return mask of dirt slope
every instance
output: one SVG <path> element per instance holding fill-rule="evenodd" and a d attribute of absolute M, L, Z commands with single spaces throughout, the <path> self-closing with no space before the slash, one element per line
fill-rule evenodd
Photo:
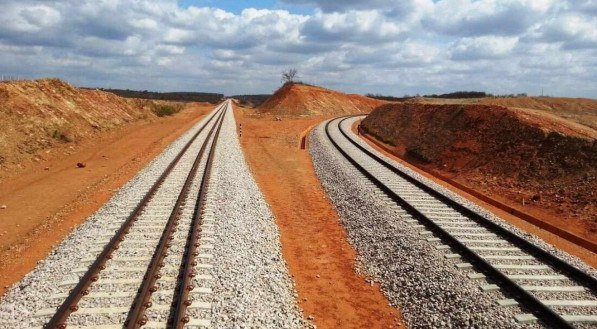
<path fill-rule="evenodd" d="M 0 82 L 0 143 L 0 166 L 7 166 L 14 165 L 27 158 L 34 158 L 39 151 L 48 149 L 57 144 L 76 142 L 96 133 L 109 130 L 125 123 L 155 117 L 150 108 L 151 101 L 124 99 L 110 93 L 94 90 L 89 90 L 76 88 L 65 82 L 57 79 L 42 79 L 33 81 Z"/>
<path fill-rule="evenodd" d="M 277 91 L 264 103 L 259 108 L 260 111 L 270 113 L 277 115 L 302 116 L 323 115 L 336 115 L 366 113 L 370 112 L 374 108 L 388 102 L 378 100 L 355 94 L 347 94 L 320 87 L 294 83 L 285 85 Z"/>
<path fill-rule="evenodd" d="M 546 217 L 553 217 L 557 224 L 574 226 L 576 233 L 595 240 L 597 229 L 597 173 L 597 132 L 591 129 L 579 131 L 576 124 L 501 106 L 479 105 L 440 105 L 412 104 L 391 104 L 377 108 L 363 121 L 362 126 L 366 131 L 381 141 L 397 147 L 396 152 L 413 162 L 424 165 L 475 189 L 505 199 L 512 204 L 533 208 Z"/>
<path fill-rule="evenodd" d="M 485 98 L 463 99 L 416 98 L 411 102 L 431 104 L 474 104 L 497 105 L 505 106 L 522 110 L 535 114 L 544 115 L 549 117 L 554 120 L 563 119 L 591 129 L 597 129 L 597 100 L 584 98 L 543 97 L 489 97 Z"/>

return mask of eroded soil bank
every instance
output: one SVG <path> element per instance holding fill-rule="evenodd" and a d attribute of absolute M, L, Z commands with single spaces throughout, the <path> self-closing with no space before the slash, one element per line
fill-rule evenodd
<path fill-rule="evenodd" d="M 311 127 L 321 122 L 325 117 L 297 118 L 284 117 L 280 120 L 273 115 L 258 114 L 252 109 L 237 108 L 235 113 L 241 136 L 241 144 L 250 167 L 276 218 L 281 234 L 283 254 L 295 283 L 300 305 L 305 315 L 319 328 L 397 328 L 402 326 L 399 312 L 390 306 L 377 285 L 371 285 L 366 278 L 354 272 L 355 251 L 346 240 L 346 233 L 333 207 L 327 198 L 314 171 L 308 151 L 299 149 L 301 135 Z"/>
<path fill-rule="evenodd" d="M 77 88 L 64 81 L 57 79 L 42 79 L 38 80 L 12 81 L 0 82 L 0 152 L 0 168 L 18 170 L 21 163 L 26 160 L 38 160 L 42 152 L 63 144 L 76 143 L 111 130 L 134 122 L 155 120 L 156 116 L 151 109 L 155 101 L 122 98 L 110 93 L 96 90 Z"/>
<path fill-rule="evenodd" d="M 579 130 L 576 125 L 519 109 L 511 109 L 499 106 L 473 105 L 392 104 L 382 106 L 373 111 L 361 124 L 364 131 L 392 147 L 395 154 L 427 169 L 436 171 L 463 185 L 470 187 L 498 200 L 592 241 L 596 241 L 597 223 L 597 141 L 597 132 L 585 129 Z"/>

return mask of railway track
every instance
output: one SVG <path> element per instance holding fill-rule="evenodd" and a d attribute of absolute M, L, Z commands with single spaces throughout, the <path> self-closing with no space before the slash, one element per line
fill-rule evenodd
<path fill-rule="evenodd" d="M 57 307 L 39 311 L 36 316 L 52 317 L 43 328 L 123 328 L 156 328 L 209 327 L 210 300 L 209 271 L 212 267 L 210 251 L 213 247 L 212 227 L 213 215 L 203 211 L 207 201 L 206 193 L 215 151 L 224 116 L 231 111 L 231 103 L 227 101 L 218 106 L 145 194 L 129 216 L 121 224 L 112 226 L 113 233 L 96 237 L 97 248 L 90 251 L 95 257 L 81 260 L 84 265 L 73 264 L 73 273 L 78 274 L 77 279 L 64 281 L 62 285 L 73 289 L 51 296 Z"/>
<path fill-rule="evenodd" d="M 445 258 L 456 260 L 456 267 L 465 272 L 471 280 L 477 280 L 482 291 L 500 290 L 508 298 L 495 301 L 502 307 L 520 306 L 521 312 L 514 317 L 520 323 L 541 321 L 544 325 L 559 328 L 592 327 L 597 324 L 597 280 L 592 276 L 484 217 L 472 209 L 451 199 L 378 155 L 374 150 L 352 133 L 351 127 L 358 117 L 343 117 L 328 121 L 325 126 L 326 136 L 338 152 L 362 174 L 369 184 L 376 187 L 396 205 L 400 207 L 399 214 L 426 240 L 444 253 Z"/>

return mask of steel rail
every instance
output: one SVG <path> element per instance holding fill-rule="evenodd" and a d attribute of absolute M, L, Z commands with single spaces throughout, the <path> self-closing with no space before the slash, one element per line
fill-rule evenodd
<path fill-rule="evenodd" d="M 331 123 L 337 119 L 326 122 L 325 129 L 326 135 L 335 148 L 360 172 L 371 181 L 387 195 L 401 206 L 414 217 L 420 220 L 445 243 L 454 248 L 478 270 L 485 274 L 540 319 L 550 325 L 560 328 L 575 328 L 550 308 L 542 303 L 535 297 L 517 284 L 441 227 L 406 201 L 377 178 L 355 160 L 343 149 L 338 144 L 331 135 L 329 128 Z M 529 242 L 519 237 L 511 238 L 512 233 L 485 219 L 480 215 L 444 196 L 436 191 L 399 170 L 351 139 L 341 127 L 342 122 L 350 117 L 339 119 L 338 129 L 346 139 L 361 151 L 377 162 L 419 188 L 485 227 L 492 229 L 497 226 L 495 230 L 499 233 L 506 231 L 507 240 L 522 247 L 527 246 Z M 543 253 L 547 252 L 533 245 L 524 249 L 540 249 Z M 566 263 L 566 267 L 573 266 Z M 575 270 L 584 273 L 574 267 Z M 549 257 L 545 257 L 549 259 L 555 256 Z M 558 258 L 559 262 L 564 262 Z"/>
<path fill-rule="evenodd" d="M 226 110 L 220 112 L 218 118 L 208 133 L 179 194 L 169 217 L 165 228 L 160 239 L 160 241 L 155 250 L 141 286 L 126 320 L 124 324 L 128 329 L 140 328 L 147 323 L 147 318 L 144 312 L 152 306 L 151 297 L 152 293 L 157 290 L 155 283 L 161 276 L 159 272 L 163 266 L 163 261 L 171 244 L 179 218 L 181 209 L 187 198 L 192 184 L 199 168 L 199 165 L 207 148 L 210 143 L 211 137 L 216 128 L 221 126 L 223 116 Z M 211 166 L 210 159 L 207 159 L 206 168 Z M 213 151 L 215 141 L 216 135 L 210 149 Z M 205 179 L 205 171 L 202 178 Z"/>
<path fill-rule="evenodd" d="M 340 126 L 341 121 L 338 126 L 343 136 L 359 149 L 377 162 L 409 182 L 465 216 L 473 220 L 478 224 L 488 229 L 495 231 L 504 237 L 509 241 L 517 245 L 527 252 L 535 255 L 553 266 L 566 273 L 576 281 L 588 287 L 593 293 L 597 293 L 597 279 L 573 265 L 546 251 L 540 247 L 519 236 L 499 225 L 487 219 L 481 215 L 465 206 L 451 199 L 424 183 L 412 177 L 399 169 L 353 140 Z M 341 120 L 347 120 L 349 116 Z"/>
<path fill-rule="evenodd" d="M 136 221 L 143 210 L 167 177 L 183 156 L 200 134 L 221 110 L 222 106 L 219 106 L 201 128 L 196 132 L 183 148 L 171 162 L 145 195 L 139 202 L 134 209 L 111 239 L 106 245 L 100 254 L 81 278 L 75 287 L 70 291 L 68 296 L 45 326 L 43 328 L 56 329 L 65 329 L 67 320 L 70 315 L 78 310 L 78 304 L 81 298 L 89 293 L 89 287 L 99 279 L 99 274 L 106 266 L 106 262 L 112 258 L 112 253 L 119 248 L 120 243 L 124 240 L 134 222 Z"/>
<path fill-rule="evenodd" d="M 183 267 L 180 276 L 182 277 L 175 301 L 176 305 L 174 308 L 173 321 L 173 328 L 182 329 L 190 320 L 186 312 L 187 307 L 191 305 L 192 301 L 189 297 L 190 292 L 195 289 L 192 283 L 193 278 L 196 276 L 195 267 L 197 263 L 196 257 L 200 254 L 197 250 L 199 246 L 199 241 L 201 230 L 202 219 L 201 215 L 205 205 L 211 171 L 218 139 L 222 124 L 220 124 L 214 138 L 214 140 L 208 156 L 205 170 L 203 175 L 199 192 L 193 215 L 189 238 L 187 239 L 186 253 L 183 257 Z"/>

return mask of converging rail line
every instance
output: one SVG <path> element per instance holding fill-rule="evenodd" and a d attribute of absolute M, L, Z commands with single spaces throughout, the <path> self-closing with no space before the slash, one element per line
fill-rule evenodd
<path fill-rule="evenodd" d="M 229 100 L 218 106 L 149 189 L 120 227 L 115 227 L 114 235 L 98 237 L 98 256 L 87 269 L 75 270 L 84 273 L 71 291 L 52 297 L 63 300 L 57 309 L 40 310 L 38 316 L 53 315 L 44 328 L 90 327 L 99 328 L 161 328 L 210 327 L 210 320 L 204 313 L 212 307 L 208 302 L 200 301 L 202 294 L 210 294 L 212 290 L 199 286 L 198 281 L 211 279 L 210 274 L 201 274 L 202 270 L 211 268 L 209 252 L 202 252 L 213 248 L 209 221 L 214 220 L 202 212 L 206 202 L 206 193 L 219 134 L 225 116 L 232 108 Z"/>
<path fill-rule="evenodd" d="M 518 322 L 542 321 L 546 325 L 561 328 L 573 328 L 597 323 L 597 280 L 592 276 L 483 216 L 467 206 L 450 198 L 381 157 L 350 130 L 351 126 L 359 117 L 340 117 L 329 121 L 325 125 L 326 135 L 338 152 L 367 179 L 370 185 L 374 185 L 401 208 L 401 213 L 418 233 L 430 243 L 434 244 L 437 250 L 443 250 L 445 258 L 461 260 L 455 265 L 466 272 L 470 279 L 479 280 L 482 291 L 500 290 L 510 298 L 496 301 L 500 306 L 507 307 L 519 305 L 523 311 L 515 317 Z"/>

